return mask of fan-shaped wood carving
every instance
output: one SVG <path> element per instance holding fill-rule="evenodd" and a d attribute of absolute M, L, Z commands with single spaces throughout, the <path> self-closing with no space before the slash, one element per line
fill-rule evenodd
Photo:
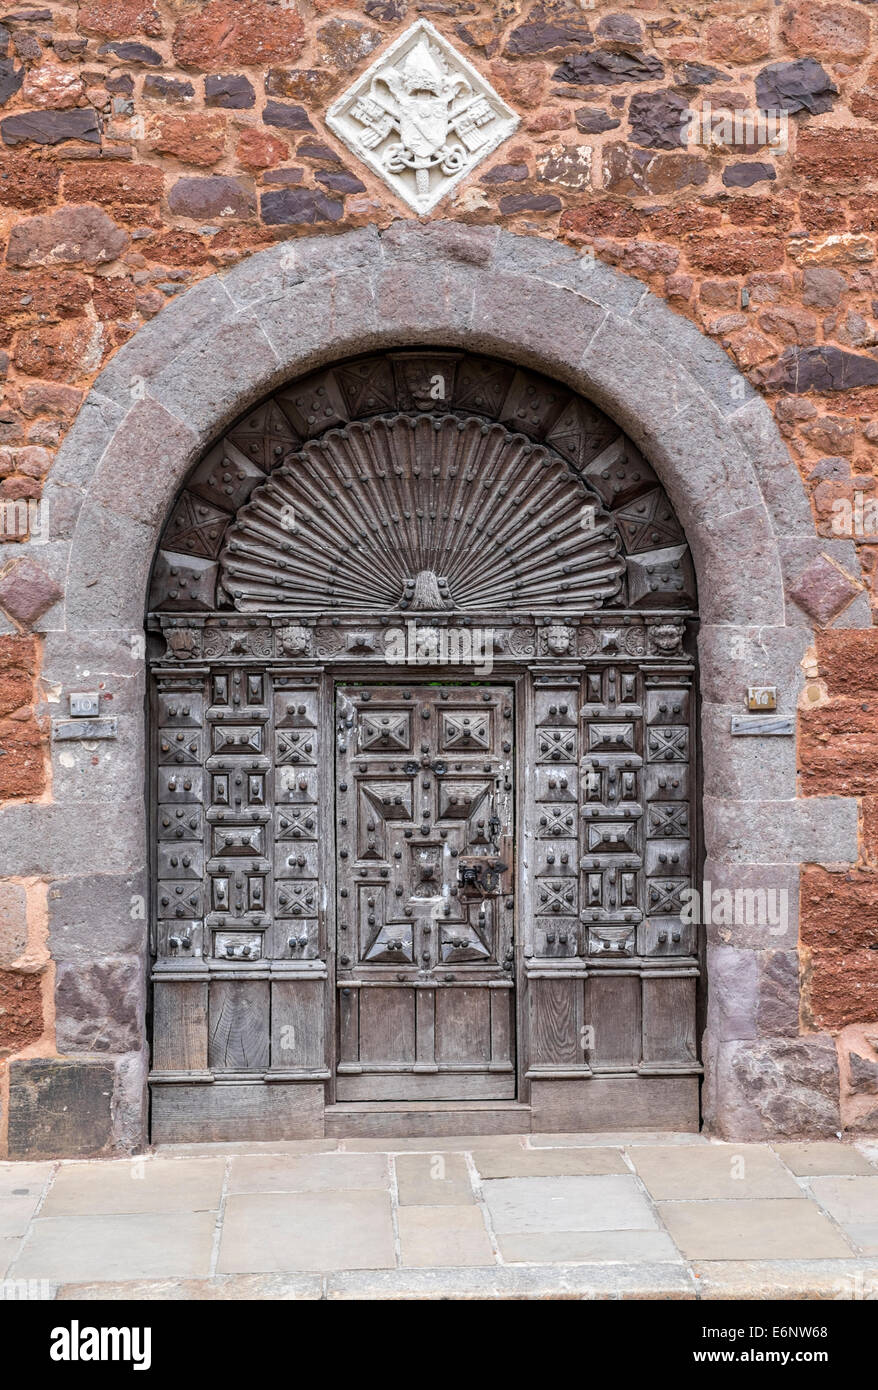
<path fill-rule="evenodd" d="M 220 558 L 220 588 L 240 612 L 294 608 L 301 613 L 334 607 L 347 610 L 592 609 L 615 598 L 621 590 L 625 568 L 616 526 L 597 498 L 557 453 L 499 425 L 449 414 L 380 418 L 335 429 L 304 446 L 255 489 L 229 529 Z"/>

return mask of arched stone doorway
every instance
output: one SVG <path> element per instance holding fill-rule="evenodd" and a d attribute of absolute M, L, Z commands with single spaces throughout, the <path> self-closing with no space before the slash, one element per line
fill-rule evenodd
<path fill-rule="evenodd" d="M 779 685 L 779 709 L 793 714 L 814 625 L 783 586 L 822 550 L 801 480 L 768 408 L 718 346 L 634 280 L 561 244 L 484 227 L 399 222 L 383 233 L 374 228 L 280 244 L 183 293 L 114 355 L 83 404 L 43 491 L 52 515 L 51 544 L 34 557 L 67 582 L 44 639 L 43 680 L 64 690 L 102 685 L 112 693 L 119 738 L 97 768 L 88 746 L 72 758 L 67 744 L 52 744 L 53 804 L 13 804 L 0 811 L 2 860 L 9 873 L 63 874 L 68 891 L 95 903 L 91 956 L 96 968 L 126 952 L 142 970 L 144 999 L 150 963 L 138 913 L 149 894 L 147 865 L 151 835 L 144 796 L 145 710 L 144 610 L 157 546 L 172 507 L 192 467 L 243 413 L 292 380 L 359 354 L 434 344 L 490 354 L 563 383 L 606 411 L 650 460 L 685 531 L 698 580 L 702 701 L 698 744 L 703 775 L 705 879 L 779 884 L 796 904 L 800 862 L 856 863 L 858 852 L 857 802 L 853 797 L 797 797 L 795 740 L 733 738 L 729 723 L 749 679 Z M 702 1035 L 704 1123 L 731 1139 L 785 1133 L 781 1100 L 789 1084 L 819 1100 L 813 1079 L 834 1049 L 826 1034 L 785 1036 L 771 1013 L 759 1012 L 758 977 L 765 942 L 745 933 L 738 941 L 708 943 L 709 997 Z M 59 1069 L 88 1075 L 107 1104 L 114 1147 L 142 1147 L 148 1130 L 146 1006 L 100 1058 L 59 1062 Z M 798 926 L 791 911 L 788 935 L 771 939 L 789 957 L 794 988 Z M 855 604 L 844 616 L 846 626 L 868 626 L 869 615 Z M 322 1134 L 322 1116 L 314 1111 L 309 1132 Z M 440 1101 L 430 1131 L 443 1124 Z"/>
<path fill-rule="evenodd" d="M 700 942 L 680 915 L 696 862 L 695 583 L 687 542 L 649 462 L 609 417 L 561 383 L 492 356 L 433 348 L 363 355 L 295 380 L 241 418 L 192 470 L 165 526 L 151 584 L 154 864 L 152 1099 L 155 1139 L 299 1135 L 327 1103 L 326 1122 L 339 1135 L 379 1126 L 400 1105 L 416 1128 L 438 1102 L 449 1124 L 505 1128 L 601 1128 L 653 1122 L 684 1129 L 698 1126 L 697 990 Z"/>

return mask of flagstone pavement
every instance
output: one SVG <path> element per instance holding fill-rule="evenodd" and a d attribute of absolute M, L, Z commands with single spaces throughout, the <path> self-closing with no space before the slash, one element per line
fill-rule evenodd
<path fill-rule="evenodd" d="M 317 1299 L 451 1298 L 878 1299 L 878 1141 L 723 1144 L 698 1135 L 605 1134 L 279 1142 L 165 1146 L 137 1159 L 0 1163 L 0 1298 Z"/>

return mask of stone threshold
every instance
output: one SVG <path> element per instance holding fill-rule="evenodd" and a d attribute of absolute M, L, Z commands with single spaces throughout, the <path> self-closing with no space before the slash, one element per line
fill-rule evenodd
<path fill-rule="evenodd" d="M 787 1261 L 725 1261 L 642 1264 L 536 1265 L 427 1269 L 355 1270 L 323 1274 L 229 1274 L 206 1279 L 165 1279 L 49 1285 L 45 1296 L 61 1301 L 130 1300 L 134 1301 L 349 1300 L 644 1300 L 673 1301 L 756 1300 L 763 1301 L 858 1301 L 867 1297 L 878 1276 L 878 1258 Z"/>

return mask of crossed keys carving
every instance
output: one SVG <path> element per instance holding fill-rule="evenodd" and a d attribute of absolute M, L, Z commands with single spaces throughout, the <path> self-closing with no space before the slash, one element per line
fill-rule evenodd
<path fill-rule="evenodd" d="M 461 173 L 471 158 L 490 139 L 490 128 L 498 117 L 484 96 L 476 93 L 463 74 L 451 74 L 439 48 L 424 37 L 398 66 L 389 65 L 373 76 L 368 94 L 359 97 L 349 113 L 365 128 L 358 139 L 365 148 L 373 151 L 395 132 L 400 138 L 385 149 L 381 158 L 388 172 L 398 174 L 409 168 L 414 171 L 418 196 L 426 197 L 430 190 L 430 169 L 438 168 L 446 177 Z"/>

